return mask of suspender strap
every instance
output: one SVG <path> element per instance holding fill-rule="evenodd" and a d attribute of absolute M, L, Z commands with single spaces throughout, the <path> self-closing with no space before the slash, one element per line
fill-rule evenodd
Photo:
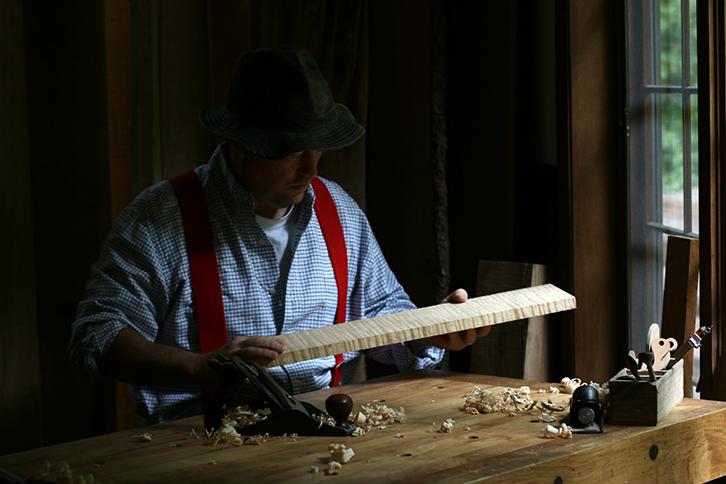
<path fill-rule="evenodd" d="M 193 170 L 174 177 L 169 180 L 177 196 L 183 225 L 191 276 L 192 293 L 195 306 L 195 313 L 198 326 L 201 352 L 211 352 L 227 343 L 226 325 L 218 265 L 206 201 L 200 179 Z"/>
<path fill-rule="evenodd" d="M 347 252 L 342 227 L 332 196 L 323 182 L 317 178 L 313 178 L 312 183 L 315 194 L 314 208 L 324 237 L 336 280 L 338 300 L 335 320 L 335 324 L 345 323 L 346 318 L 348 274 L 348 267 Z M 343 354 L 336 354 L 335 359 L 335 366 L 332 372 L 331 387 L 339 386 L 342 373 Z"/>
<path fill-rule="evenodd" d="M 191 283 L 202 353 L 212 351 L 224 345 L 227 339 L 220 278 L 206 201 L 200 180 L 193 170 L 169 179 L 178 199 L 184 231 L 191 274 Z M 346 319 L 348 275 L 348 265 L 347 252 L 342 228 L 335 204 L 329 191 L 321 180 L 316 178 L 311 181 L 316 196 L 314 208 L 319 221 L 335 276 L 338 295 L 335 324 L 343 323 Z M 331 387 L 339 386 L 342 374 L 343 355 L 338 353 L 335 357 L 335 366 L 332 371 Z"/>

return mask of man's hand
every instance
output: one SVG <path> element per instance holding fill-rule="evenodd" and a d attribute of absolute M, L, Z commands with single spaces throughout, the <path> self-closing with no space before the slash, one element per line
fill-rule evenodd
<path fill-rule="evenodd" d="M 471 345 L 480 337 L 485 336 L 490 332 L 491 327 L 489 326 L 479 328 L 466 330 L 412 341 L 408 343 L 412 350 L 416 352 L 428 346 L 435 346 L 443 349 L 452 350 L 459 350 Z M 444 299 L 441 303 L 464 303 L 468 298 L 468 293 L 463 289 L 457 289 Z"/>
<path fill-rule="evenodd" d="M 209 353 L 199 354 L 193 370 L 194 380 L 204 382 L 216 381 L 216 376 L 209 365 L 209 361 L 214 358 L 220 353 L 229 356 L 236 356 L 245 361 L 251 361 L 263 367 L 265 367 L 281 353 L 285 350 L 282 342 L 273 336 L 237 336 L 218 350 Z"/>
<path fill-rule="evenodd" d="M 266 336 L 237 336 L 224 346 L 214 353 L 222 353 L 228 356 L 236 356 L 245 361 L 253 361 L 261 366 L 266 366 L 280 354 L 284 351 L 284 345 L 280 340 L 274 337 Z"/>
<path fill-rule="evenodd" d="M 99 369 L 104 374 L 132 384 L 187 388 L 191 385 L 216 383 L 218 375 L 209 365 L 209 361 L 220 352 L 265 366 L 284 350 L 282 342 L 275 337 L 235 337 L 223 347 L 215 351 L 206 353 L 197 353 L 173 346 L 151 342 L 131 328 L 126 328 L 117 334 L 108 350 L 99 363 Z"/>

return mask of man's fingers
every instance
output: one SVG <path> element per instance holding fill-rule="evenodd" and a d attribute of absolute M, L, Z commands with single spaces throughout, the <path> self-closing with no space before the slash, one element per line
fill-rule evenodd
<path fill-rule="evenodd" d="M 481 337 L 486 336 L 490 333 L 492 327 L 490 326 L 485 326 L 477 329 L 477 337 Z"/>
<path fill-rule="evenodd" d="M 468 295 L 467 291 L 462 288 L 459 288 L 454 291 L 441 302 L 444 303 L 448 302 L 453 303 L 460 303 L 464 302 L 468 299 Z"/>
<path fill-rule="evenodd" d="M 274 337 L 258 336 L 251 336 L 247 337 L 237 337 L 233 339 L 234 347 L 237 348 L 242 348 L 251 347 L 268 349 L 277 353 L 278 354 L 284 352 L 284 344 Z"/>
<path fill-rule="evenodd" d="M 459 334 L 461 340 L 462 348 L 473 344 L 476 340 L 478 335 L 475 329 L 460 331 Z"/>
<path fill-rule="evenodd" d="M 238 357 L 245 361 L 254 361 L 258 362 L 269 363 L 277 357 L 279 353 L 275 351 L 263 348 L 255 347 L 245 347 L 234 353 Z"/>

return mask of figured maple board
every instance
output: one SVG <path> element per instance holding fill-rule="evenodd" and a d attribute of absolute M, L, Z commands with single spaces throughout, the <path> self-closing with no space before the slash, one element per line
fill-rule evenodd
<path fill-rule="evenodd" d="M 574 309 L 576 305 L 575 297 L 551 284 L 542 285 L 473 298 L 461 304 L 444 304 L 339 324 L 293 333 L 288 333 L 278 336 L 284 342 L 286 350 L 272 362 L 272 367 L 342 353 L 367 349 L 407 341 L 492 325 Z"/>

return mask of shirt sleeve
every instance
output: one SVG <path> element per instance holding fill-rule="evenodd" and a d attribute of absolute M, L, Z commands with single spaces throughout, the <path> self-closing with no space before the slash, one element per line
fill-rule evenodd
<path fill-rule="evenodd" d="M 350 300 L 351 306 L 349 314 L 353 319 L 365 319 L 392 313 L 411 310 L 416 308 L 388 265 L 364 213 L 355 205 L 354 214 L 351 220 L 342 219 L 344 226 L 348 223 L 357 229 L 358 234 L 346 234 L 346 245 L 349 239 L 353 241 L 352 246 L 356 246 L 355 242 L 359 242 L 355 256 L 350 258 L 356 262 L 350 268 L 353 288 Z M 414 354 L 404 342 L 366 350 L 366 356 L 385 364 L 395 365 L 399 371 L 415 370 L 435 367 L 443 358 L 445 350 L 435 347 L 427 347 Z M 350 203 L 355 204 L 351 198 Z"/>
<path fill-rule="evenodd" d="M 78 307 L 69 345 L 69 356 L 74 367 L 80 374 L 97 374 L 98 363 L 117 334 L 125 328 L 132 328 L 150 341 L 155 340 L 169 300 L 169 292 L 165 282 L 163 258 L 159 252 L 158 241 L 151 233 L 149 221 L 140 207 L 132 204 L 122 213 L 105 242 L 98 259 L 91 269 L 88 282 Z"/>

